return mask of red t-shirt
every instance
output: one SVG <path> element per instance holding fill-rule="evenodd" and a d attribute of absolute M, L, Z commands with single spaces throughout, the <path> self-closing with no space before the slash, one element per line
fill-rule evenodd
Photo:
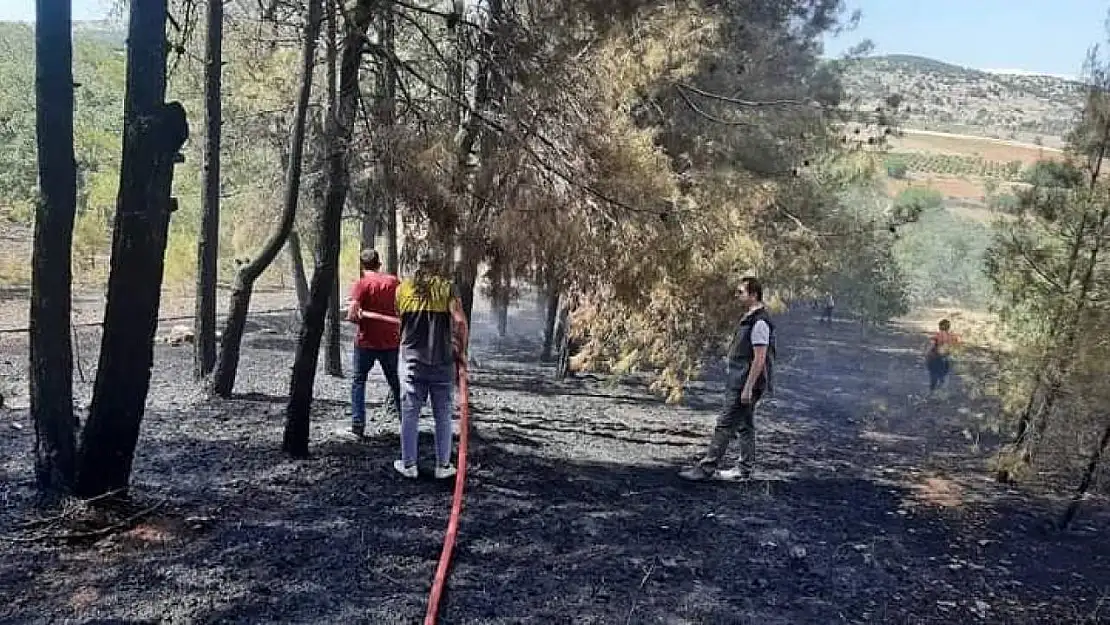
<path fill-rule="evenodd" d="M 352 286 L 350 298 L 357 301 L 361 310 L 397 317 L 396 302 L 396 291 L 400 281 L 397 277 L 389 274 L 368 271 Z M 400 325 L 373 319 L 362 319 L 358 321 L 355 343 L 358 348 L 380 350 L 395 350 L 399 348 L 400 340 Z"/>

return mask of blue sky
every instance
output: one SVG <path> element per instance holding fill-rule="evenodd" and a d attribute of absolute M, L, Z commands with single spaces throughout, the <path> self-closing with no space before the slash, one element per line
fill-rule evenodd
<path fill-rule="evenodd" d="M 846 0 L 850 9 L 862 9 L 863 15 L 857 30 L 826 43 L 826 52 L 834 56 L 865 38 L 875 41 L 877 54 L 913 54 L 980 69 L 1028 70 L 1044 73 L 1078 75 L 1089 45 L 1106 42 L 1104 23 L 1110 1 L 1106 0 Z"/>
<path fill-rule="evenodd" d="M 827 43 L 826 51 L 834 56 L 865 38 L 875 41 L 877 54 L 903 53 L 924 56 L 975 68 L 1024 70 L 1055 74 L 1074 75 L 1079 73 L 1088 45 L 1106 41 L 1104 22 L 1110 0 L 847 0 L 849 8 L 863 10 L 863 18 L 858 29 Z M 35 0 L 0 0 L 0 20 L 34 20 Z M 104 17 L 114 0 L 73 0 L 74 19 L 92 19 Z"/>
<path fill-rule="evenodd" d="M 35 0 L 0 0 L 0 21 L 33 21 L 35 14 Z M 101 19 L 106 16 L 112 5 L 112 0 L 72 0 L 73 14 L 74 19 L 80 20 Z"/>

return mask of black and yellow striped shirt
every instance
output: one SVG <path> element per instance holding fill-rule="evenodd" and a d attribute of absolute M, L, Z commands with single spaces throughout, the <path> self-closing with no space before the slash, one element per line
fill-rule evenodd
<path fill-rule="evenodd" d="M 437 277 L 428 277 L 420 285 L 412 278 L 401 281 L 396 293 L 396 308 L 401 320 L 401 336 L 400 345 L 401 355 L 406 363 L 436 367 L 441 366 L 450 367 L 453 363 L 451 301 L 457 296 L 453 283 L 448 279 Z"/>

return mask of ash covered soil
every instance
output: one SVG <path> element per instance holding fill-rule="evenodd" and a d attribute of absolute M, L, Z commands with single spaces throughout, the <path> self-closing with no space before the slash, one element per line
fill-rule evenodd
<path fill-rule="evenodd" d="M 760 470 L 754 483 L 683 484 L 675 470 L 702 452 L 721 398 L 716 382 L 696 384 L 682 406 L 668 406 L 649 394 L 642 379 L 581 376 L 561 383 L 535 361 L 538 321 L 529 311 L 515 310 L 508 340 L 495 340 L 487 311 L 479 310 L 475 326 L 471 463 L 453 570 L 441 611 L 441 623 L 831 624 L 1110 623 L 1110 553 L 1102 499 L 1089 501 L 1072 531 L 1050 531 L 1044 522 L 1059 515 L 1061 500 L 993 483 L 986 465 L 996 444 L 988 434 L 968 436 L 995 407 L 956 388 L 949 398 L 922 402 L 921 336 L 895 328 L 865 330 L 851 322 L 820 325 L 804 311 L 779 317 L 779 393 L 757 415 Z M 0 357 L 10 406 L 0 420 L 0 623 L 421 623 L 451 504 L 451 483 L 401 480 L 389 467 L 398 453 L 396 422 L 376 414 L 386 390 L 379 373 L 372 373 L 368 396 L 372 435 L 362 442 L 346 438 L 348 382 L 318 374 L 310 460 L 289 460 L 280 451 L 284 402 L 295 341 L 290 317 L 255 314 L 246 339 L 236 400 L 206 401 L 191 382 L 191 348 L 160 344 L 132 481 L 136 501 L 163 505 L 126 530 L 75 543 L 53 539 L 22 524 L 53 512 L 35 509 L 32 476 L 33 428 L 26 410 L 25 337 L 0 336 Z M 85 382 L 76 386 L 81 407 L 87 406 L 99 336 L 89 327 L 79 334 Z M 426 430 L 421 441 L 422 462 L 431 465 L 431 436 Z"/>

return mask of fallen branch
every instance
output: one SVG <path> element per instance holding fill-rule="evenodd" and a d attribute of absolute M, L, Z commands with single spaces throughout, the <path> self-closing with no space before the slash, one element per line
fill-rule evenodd
<path fill-rule="evenodd" d="M 39 534 L 34 536 L 22 537 L 5 536 L 0 539 L 10 542 L 20 543 L 35 542 L 44 540 L 73 541 L 104 537 L 123 530 L 129 529 L 140 520 L 151 514 L 165 504 L 167 500 L 163 500 L 143 509 L 121 521 L 99 529 L 81 532 L 73 532 L 57 534 Z"/>
<path fill-rule="evenodd" d="M 17 525 L 17 529 L 24 530 L 40 527 L 64 520 L 71 515 L 70 512 L 73 507 L 82 506 L 89 506 L 114 497 L 123 493 L 125 489 L 116 489 L 88 499 L 80 499 L 70 504 L 70 510 L 63 511 L 61 514 L 41 519 L 36 519 Z"/>

